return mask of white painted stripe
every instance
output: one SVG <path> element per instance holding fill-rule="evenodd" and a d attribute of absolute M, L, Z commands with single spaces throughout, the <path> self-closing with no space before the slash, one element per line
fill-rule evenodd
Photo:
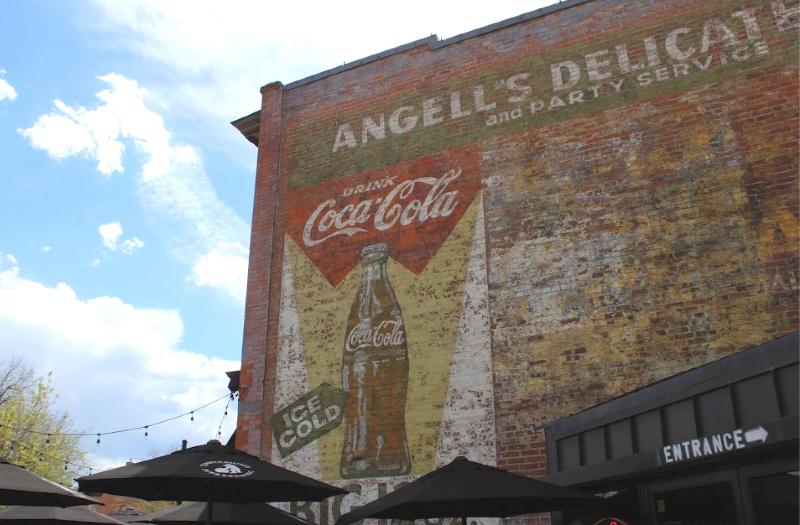
<path fill-rule="evenodd" d="M 482 192 L 478 197 L 478 208 L 465 286 L 465 291 L 457 340 L 450 372 L 449 382 L 437 446 L 436 467 L 446 464 L 459 455 L 467 456 L 470 460 L 496 466 L 496 442 L 490 331 L 488 312 L 488 286 L 486 268 L 485 231 Z"/>
<path fill-rule="evenodd" d="M 278 351 L 276 369 L 281 372 L 276 374 L 275 395 L 276 411 L 292 402 L 309 391 L 307 371 L 296 300 L 294 293 L 293 277 L 289 253 L 290 245 L 287 237 L 284 247 L 284 257 L 282 275 L 281 303 L 278 339 Z M 272 463 L 316 479 L 321 479 L 317 443 L 313 442 L 294 452 L 285 458 L 282 458 L 273 437 L 272 454 Z"/>

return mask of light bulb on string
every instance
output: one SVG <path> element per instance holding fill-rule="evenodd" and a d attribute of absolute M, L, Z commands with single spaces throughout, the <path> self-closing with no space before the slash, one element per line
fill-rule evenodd
<path fill-rule="evenodd" d="M 23 428 L 18 428 L 0 423 L 0 429 L 5 428 L 19 432 L 24 432 L 38 435 L 40 440 L 38 443 L 40 448 L 38 451 L 42 457 L 38 458 L 42 462 L 44 458 L 57 459 L 46 455 L 42 455 L 41 450 L 49 450 L 50 445 L 54 444 L 58 444 L 58 436 L 53 436 L 52 434 Z M 96 444 L 99 448 L 102 436 L 144 429 L 145 433 L 145 437 L 149 437 L 149 426 L 156 425 L 184 417 L 188 413 L 184 413 L 146 426 L 121 429 L 108 432 L 94 434 L 96 437 Z M 230 392 L 190 412 L 189 411 L 190 419 L 194 423 L 194 416 L 196 411 L 218 402 L 227 397 L 231 400 L 239 399 L 239 392 Z M 16 447 L 16 443 L 9 440 L 11 444 L 8 450 L 8 454 L 18 456 L 19 452 Z M 91 436 L 91 433 L 66 433 L 65 436 L 73 436 L 81 438 Z M 80 469 L 89 468 L 82 465 L 75 464 L 71 467 Z M 223 418 L 228 415 L 229 403 L 226 404 Z M 221 437 L 221 427 L 217 433 L 217 437 Z M 31 449 L 34 455 L 38 450 Z M 57 441 L 50 441 L 55 437 Z M 70 468 L 66 462 L 67 470 Z"/>

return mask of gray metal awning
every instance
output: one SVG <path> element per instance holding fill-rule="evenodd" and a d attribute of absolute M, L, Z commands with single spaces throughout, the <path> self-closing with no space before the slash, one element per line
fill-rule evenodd
<path fill-rule="evenodd" d="M 798 356 L 799 340 L 797 332 L 672 377 L 548 425 L 545 429 L 548 447 L 548 474 L 545 480 L 567 486 L 600 487 L 620 480 L 641 478 L 679 469 L 784 449 L 789 445 L 795 449 L 798 438 Z"/>

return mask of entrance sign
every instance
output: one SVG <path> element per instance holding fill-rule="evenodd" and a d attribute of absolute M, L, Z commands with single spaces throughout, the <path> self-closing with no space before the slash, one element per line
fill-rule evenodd
<path fill-rule="evenodd" d="M 740 428 L 732 431 L 710 435 L 664 446 L 660 449 L 659 456 L 661 464 L 671 464 L 711 456 L 742 449 L 765 443 L 768 437 L 768 431 L 761 426 L 745 430 Z"/>

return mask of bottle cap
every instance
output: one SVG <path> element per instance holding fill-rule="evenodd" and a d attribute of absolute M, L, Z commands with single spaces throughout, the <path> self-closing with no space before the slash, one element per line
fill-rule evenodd
<path fill-rule="evenodd" d="M 371 261 L 375 261 L 386 258 L 388 255 L 388 245 L 385 243 L 378 243 L 370 245 L 363 248 L 361 254 L 362 260 L 365 262 Z"/>

